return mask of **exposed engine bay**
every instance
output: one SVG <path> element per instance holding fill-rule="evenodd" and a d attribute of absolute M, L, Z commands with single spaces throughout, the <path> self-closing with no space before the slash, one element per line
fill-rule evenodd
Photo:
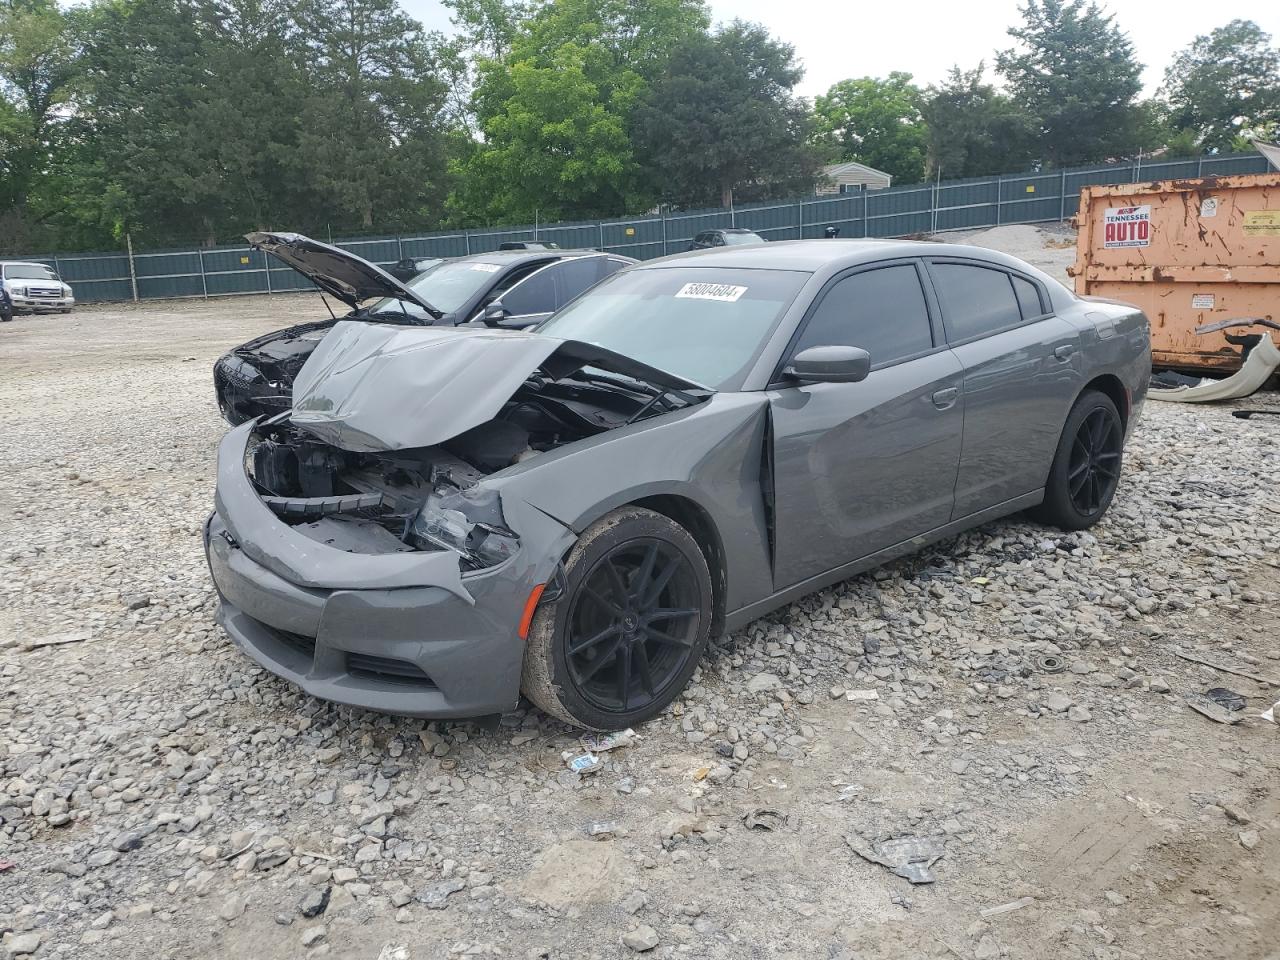
<path fill-rule="evenodd" d="M 509 557 L 519 545 L 517 535 L 507 527 L 496 492 L 476 487 L 484 477 L 546 452 L 641 420 L 702 402 L 710 395 L 667 388 L 583 367 L 556 380 L 540 369 L 528 377 L 493 418 L 433 446 L 360 453 L 330 445 L 282 413 L 258 426 L 246 453 L 246 467 L 264 503 L 284 522 L 316 541 L 347 552 L 373 554 L 420 550 L 454 549 L 471 570 L 494 565 Z"/>

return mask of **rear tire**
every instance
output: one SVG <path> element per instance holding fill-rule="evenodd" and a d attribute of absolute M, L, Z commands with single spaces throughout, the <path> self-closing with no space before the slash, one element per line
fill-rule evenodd
<path fill-rule="evenodd" d="M 1044 502 L 1028 513 L 1039 522 L 1069 530 L 1081 530 L 1092 526 L 1104 516 L 1118 487 L 1123 457 L 1124 427 L 1114 402 L 1102 392 L 1090 390 L 1082 394 L 1071 410 L 1065 423 L 1046 484 Z"/>
<path fill-rule="evenodd" d="M 689 532 L 664 515 L 639 507 L 623 507 L 601 518 L 584 532 L 565 562 L 564 585 L 559 597 L 538 607 L 529 632 L 521 685 L 526 696 L 544 711 L 571 724 L 597 730 L 617 730 L 638 724 L 662 712 L 683 690 L 699 664 L 708 641 L 713 611 L 712 583 L 705 556 Z"/>

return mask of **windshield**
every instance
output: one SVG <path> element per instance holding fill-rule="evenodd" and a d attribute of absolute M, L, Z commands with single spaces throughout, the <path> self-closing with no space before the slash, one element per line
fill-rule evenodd
<path fill-rule="evenodd" d="M 407 286 L 433 307 L 447 314 L 458 310 L 483 288 L 493 283 L 504 268 L 502 264 L 466 260 L 440 262 L 412 279 Z M 394 298 L 386 298 L 378 301 L 368 308 L 369 313 L 401 313 L 402 302 Z M 420 319 L 428 319 L 425 311 L 411 303 L 403 303 L 404 310 L 411 316 Z"/>
<path fill-rule="evenodd" d="M 766 242 L 763 238 L 756 234 L 752 233 L 724 233 L 724 237 L 726 245 L 746 245 L 757 244 Z"/>
<path fill-rule="evenodd" d="M 803 272 L 722 268 L 674 267 L 624 271 L 600 283 L 539 327 L 538 332 L 559 338 L 585 341 L 715 389 L 731 388 L 746 372 L 783 313 L 810 275 Z"/>
<path fill-rule="evenodd" d="M 4 270 L 4 278 L 12 279 L 58 280 L 57 276 L 50 268 L 35 264 L 17 264 L 15 265 L 5 265 Z"/>

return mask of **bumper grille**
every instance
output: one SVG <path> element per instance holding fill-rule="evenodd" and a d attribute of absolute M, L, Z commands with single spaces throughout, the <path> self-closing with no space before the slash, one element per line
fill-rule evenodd
<path fill-rule="evenodd" d="M 348 653 L 346 659 L 347 671 L 353 676 L 387 682 L 405 683 L 422 687 L 434 688 L 435 684 L 425 672 L 415 664 L 407 661 L 364 654 Z"/>

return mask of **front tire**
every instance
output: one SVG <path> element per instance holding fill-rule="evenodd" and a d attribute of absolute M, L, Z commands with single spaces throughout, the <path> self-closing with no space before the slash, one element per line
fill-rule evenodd
<path fill-rule="evenodd" d="M 1114 402 L 1102 392 L 1090 390 L 1082 394 L 1068 415 L 1049 475 L 1043 503 L 1029 513 L 1039 522 L 1069 530 L 1085 529 L 1097 523 L 1107 511 L 1118 487 L 1123 457 L 1124 427 Z"/>
<path fill-rule="evenodd" d="M 688 531 L 664 515 L 639 507 L 624 507 L 607 514 L 584 532 L 565 562 L 564 585 L 559 597 L 540 606 L 532 620 L 524 662 L 522 684 L 525 695 L 547 713 L 572 724 L 598 730 L 619 730 L 648 720 L 666 708 L 686 686 L 704 654 L 711 626 L 714 595 L 706 557 Z"/>

